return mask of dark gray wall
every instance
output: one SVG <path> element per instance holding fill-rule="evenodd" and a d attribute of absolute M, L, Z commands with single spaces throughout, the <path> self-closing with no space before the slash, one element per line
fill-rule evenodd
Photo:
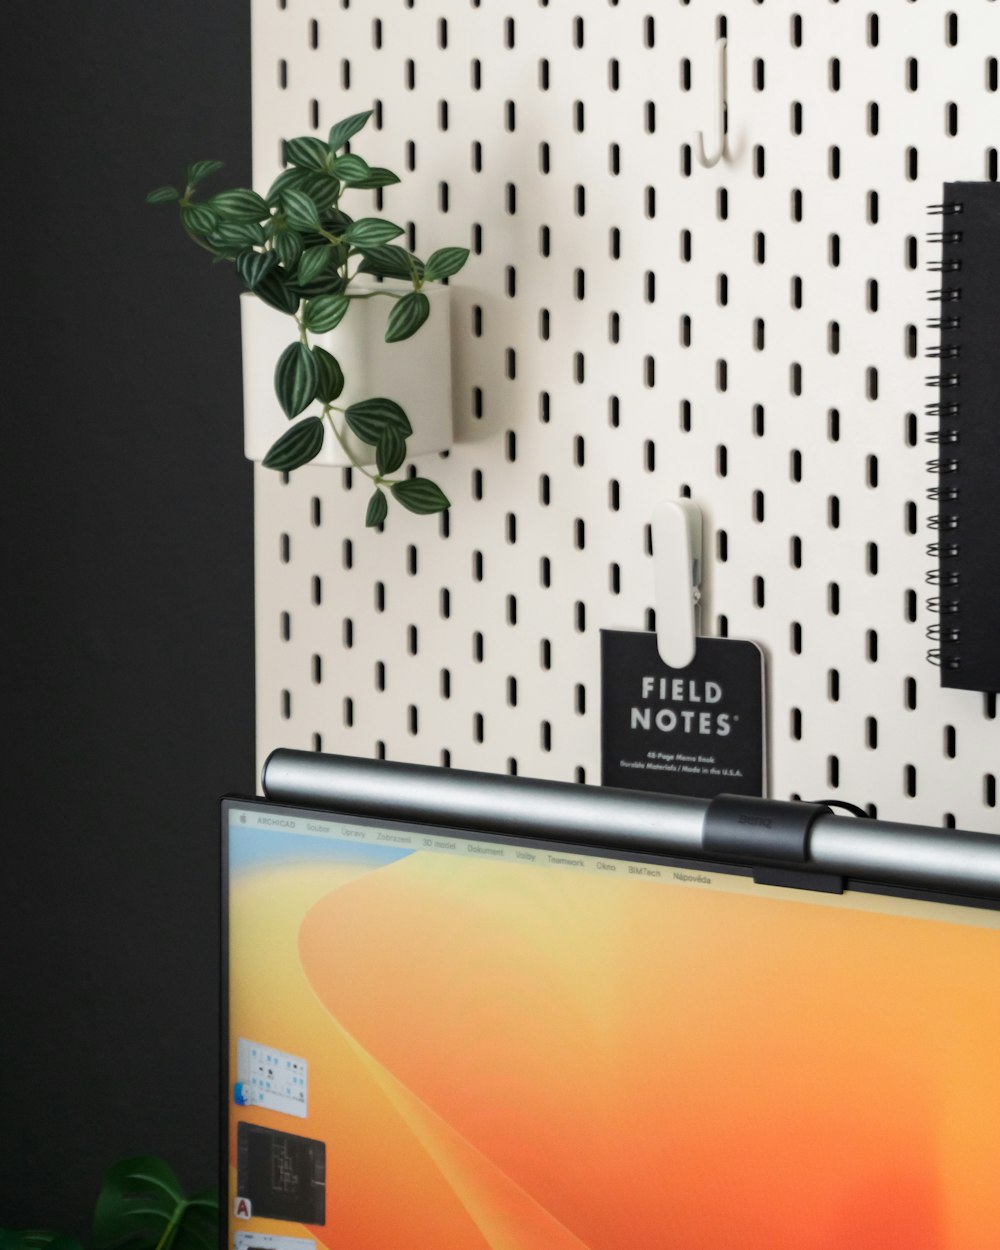
<path fill-rule="evenodd" d="M 219 156 L 235 184 L 249 179 L 249 7 L 245 0 L 6 0 L 3 16 L 4 177 L 2 450 L 1 455 L 3 728 L 0 897 L 0 1227 L 45 1226 L 85 1231 L 104 1166 L 129 1152 L 162 1152 L 192 1188 L 215 1184 L 217 1019 L 216 799 L 222 791 L 253 787 L 251 468 L 242 458 L 238 320 L 235 279 L 185 240 L 172 209 L 142 203 L 149 188 L 178 179 L 190 159 Z"/>

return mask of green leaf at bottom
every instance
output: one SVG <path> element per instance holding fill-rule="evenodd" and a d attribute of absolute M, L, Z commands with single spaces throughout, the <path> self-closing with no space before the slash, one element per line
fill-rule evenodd
<path fill-rule="evenodd" d="M 162 1160 L 150 1157 L 140 1157 L 123 1160 L 113 1165 L 106 1174 L 94 1214 L 93 1241 L 98 1249 L 135 1241 L 143 1245 L 156 1243 L 184 1199 L 183 1191 L 175 1174 Z"/>
<path fill-rule="evenodd" d="M 270 448 L 262 461 L 262 466 L 279 471 L 290 471 L 303 465 L 314 459 L 321 449 L 324 440 L 325 428 L 321 419 L 316 416 L 310 416 L 298 422 L 283 434 Z"/>
<path fill-rule="evenodd" d="M 207 1193 L 186 1198 L 174 1173 L 163 1161 L 154 1157 L 140 1157 L 121 1161 L 110 1168 L 105 1178 L 94 1215 L 93 1244 L 99 1250 L 120 1246 L 138 1250 L 149 1250 L 160 1245 L 165 1250 L 214 1250 L 219 1238 L 219 1203 L 217 1194 Z"/>
<path fill-rule="evenodd" d="M 83 1250 L 82 1243 L 74 1237 L 56 1231 L 46 1230 L 23 1230 L 13 1231 L 0 1228 L 0 1250 Z"/>
<path fill-rule="evenodd" d="M 417 477 L 392 484 L 390 488 L 394 498 L 411 512 L 423 515 L 444 511 L 450 507 L 450 501 L 436 484 L 429 479 Z"/>

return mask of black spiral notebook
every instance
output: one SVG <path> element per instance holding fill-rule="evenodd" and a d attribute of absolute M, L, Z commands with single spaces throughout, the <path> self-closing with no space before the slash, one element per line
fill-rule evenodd
<path fill-rule="evenodd" d="M 929 296 L 940 303 L 940 314 L 929 319 L 928 328 L 939 331 L 939 344 L 928 349 L 928 355 L 940 360 L 940 372 L 927 380 L 938 396 L 926 409 L 937 424 L 926 435 L 938 452 L 927 464 L 934 481 L 927 492 L 932 504 L 927 522 L 933 532 L 927 553 L 935 562 L 926 577 L 933 590 L 927 607 L 938 617 L 927 632 L 933 644 L 927 658 L 940 667 L 942 686 L 990 692 L 1000 690 L 1000 184 L 987 182 L 945 183 L 943 202 L 928 209 L 940 219 L 940 230 L 929 235 L 929 242 L 941 244 L 940 259 L 931 260 L 929 269 L 940 276 L 940 285 Z"/>

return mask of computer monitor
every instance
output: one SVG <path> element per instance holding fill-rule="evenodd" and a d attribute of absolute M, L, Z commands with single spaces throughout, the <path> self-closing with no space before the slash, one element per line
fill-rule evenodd
<path fill-rule="evenodd" d="M 534 821 L 522 821 L 518 781 L 470 802 L 449 802 L 449 772 L 434 779 L 434 804 L 415 786 L 412 819 L 379 815 L 377 774 L 361 768 L 338 791 L 338 808 L 236 797 L 223 802 L 226 927 L 224 1142 L 225 1244 L 233 1250 L 757 1250 L 979 1250 L 996 1243 L 1000 1214 L 1000 901 L 822 875 L 778 885 L 755 882 L 754 866 L 654 849 L 657 840 L 639 820 L 631 846 L 616 815 L 605 845 L 590 815 L 570 841 L 573 812 L 586 812 L 577 787 L 528 788 Z M 404 804 L 410 772 L 396 769 L 387 788 Z"/>

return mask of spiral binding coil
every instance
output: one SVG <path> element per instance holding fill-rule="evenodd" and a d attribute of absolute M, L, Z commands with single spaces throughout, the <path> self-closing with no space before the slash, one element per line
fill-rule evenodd
<path fill-rule="evenodd" d="M 936 392 L 936 398 L 925 405 L 925 414 L 934 427 L 925 432 L 925 442 L 942 447 L 953 447 L 960 442 L 960 400 L 951 393 L 960 388 L 960 374 L 947 367 L 940 372 L 927 376 L 924 383 Z M 956 535 L 960 520 L 958 511 L 939 510 L 928 515 L 927 526 L 938 536 L 926 545 L 927 555 L 937 563 L 926 572 L 926 585 L 949 591 L 959 586 L 959 571 L 948 564 L 960 555 L 960 544 Z M 956 456 L 942 455 L 927 461 L 927 470 L 938 480 L 926 490 L 926 499 L 939 505 L 958 502 L 960 493 L 959 485 L 948 481 L 949 476 L 958 473 L 959 463 Z M 934 621 L 926 630 L 927 639 L 937 645 L 927 651 L 927 661 L 952 670 L 960 667 L 960 658 L 944 651 L 942 644 L 953 646 L 961 641 L 961 629 L 958 623 L 951 619 Z M 961 331 L 961 311 L 950 309 L 926 320 L 927 329 L 942 334 L 953 334 Z M 927 611 L 940 617 L 955 618 L 960 612 L 960 601 L 956 595 L 936 594 L 926 600 Z M 929 360 L 953 362 L 961 358 L 961 344 L 940 342 L 926 348 L 925 355 Z M 928 300 L 950 306 L 961 303 L 961 285 L 950 285 L 928 290 Z M 943 229 L 927 233 L 927 243 L 934 245 L 961 245 L 963 235 L 961 229 Z M 961 273 L 961 259 L 942 256 L 927 263 L 928 271 L 935 274 L 950 275 Z M 961 202 L 928 205 L 929 216 L 959 217 L 964 209 Z"/>

